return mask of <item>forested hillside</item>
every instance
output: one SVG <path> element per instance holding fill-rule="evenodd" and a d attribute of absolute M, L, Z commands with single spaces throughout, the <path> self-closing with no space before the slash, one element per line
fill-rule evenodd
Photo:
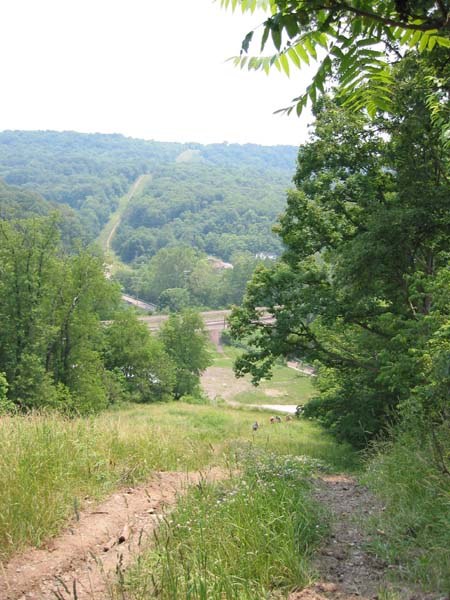
<path fill-rule="evenodd" d="M 287 184 L 292 173 L 296 151 L 292 146 L 263 147 L 251 144 L 241 145 L 224 143 L 205 146 L 196 143 L 185 144 L 139 140 L 125 137 L 121 135 L 87 134 L 72 132 L 33 131 L 6 131 L 0 133 L 0 177 L 7 184 L 26 188 L 39 193 L 47 200 L 68 205 L 78 211 L 85 231 L 91 240 L 96 237 L 112 212 L 117 206 L 119 199 L 139 175 L 153 172 L 156 168 L 186 162 L 200 162 L 205 165 L 218 166 L 229 169 L 257 169 L 270 175 L 271 171 L 284 172 Z M 243 187 L 254 177 L 253 173 L 243 177 Z M 207 190 L 213 196 L 213 190 Z"/>
<path fill-rule="evenodd" d="M 242 251 L 279 255 L 282 247 L 280 241 L 272 232 L 273 223 L 285 205 L 285 191 L 289 184 L 290 177 L 283 171 L 266 171 L 234 166 L 226 168 L 193 162 L 161 167 L 155 171 L 145 189 L 130 202 L 112 247 L 126 263 L 144 256 L 150 257 L 163 247 L 184 244 L 213 255 L 229 260 L 234 252 Z"/>
<path fill-rule="evenodd" d="M 55 209 L 55 205 L 44 199 L 40 194 L 27 190 L 16 187 L 6 185 L 3 181 L 0 180 L 0 218 L 4 219 L 23 218 L 34 215 L 39 216 L 47 215 L 51 212 L 52 208 Z"/>
<path fill-rule="evenodd" d="M 290 184 L 295 162 L 296 148 L 288 146 L 265 147 L 252 144 L 185 144 L 138 140 L 118 135 L 82 134 L 73 132 L 7 131 L 0 134 L 0 176 L 3 180 L 0 190 L 2 218 L 48 215 L 57 208 L 61 214 L 59 225 L 63 238 L 78 239 L 84 244 L 94 241 L 138 176 L 150 174 L 146 186 L 133 196 L 123 215 L 115 215 L 119 226 L 112 237 L 112 247 L 123 262 L 131 265 L 131 269 L 120 272 L 119 278 L 127 291 L 159 304 L 161 308 L 173 309 L 191 305 L 217 307 L 241 300 L 246 283 L 258 261 L 256 254 L 278 256 L 283 246 L 272 232 L 272 226 L 285 204 L 285 192 Z M 208 254 L 237 264 L 234 272 L 223 273 L 207 261 Z M 184 258 L 179 261 L 180 248 L 187 247 L 193 251 L 180 251 Z M 158 273 L 162 268 L 165 274 L 161 277 Z"/>
<path fill-rule="evenodd" d="M 79 213 L 67 205 L 61 205 L 44 199 L 40 194 L 27 189 L 7 185 L 0 180 L 0 220 L 9 221 L 14 220 L 41 217 L 48 217 L 56 212 L 59 216 L 56 222 L 61 237 L 66 249 L 76 243 L 86 243 L 89 238 L 83 226 L 82 220 Z"/>

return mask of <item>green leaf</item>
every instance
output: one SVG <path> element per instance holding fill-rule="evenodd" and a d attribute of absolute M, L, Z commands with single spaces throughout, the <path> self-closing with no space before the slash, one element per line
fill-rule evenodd
<path fill-rule="evenodd" d="M 272 38 L 274 45 L 277 50 L 280 50 L 281 46 L 282 39 L 280 30 L 277 26 L 273 26 L 271 30 Z"/>
<path fill-rule="evenodd" d="M 325 49 L 328 50 L 328 37 L 325 33 L 319 32 L 314 32 L 313 35 L 315 41 L 321 46 Z"/>
<path fill-rule="evenodd" d="M 265 46 L 268 39 L 269 34 L 271 30 L 269 26 L 266 23 L 266 25 L 263 32 L 261 43 L 261 52 L 263 51 Z"/>
<path fill-rule="evenodd" d="M 356 37 L 361 34 L 362 28 L 362 22 L 360 18 L 354 18 L 351 23 L 351 27 L 353 35 Z"/>
<path fill-rule="evenodd" d="M 304 62 L 308 65 L 310 64 L 310 60 L 308 54 L 301 44 L 302 43 L 300 43 L 295 46 L 295 50 L 300 58 Z"/>
<path fill-rule="evenodd" d="M 288 15 L 283 17 L 282 22 L 283 25 L 287 32 L 290 39 L 294 37 L 299 34 L 299 28 L 297 20 L 294 15 Z"/>
<path fill-rule="evenodd" d="M 437 41 L 435 36 L 430 36 L 428 44 L 428 51 L 432 51 L 435 46 Z"/>
<path fill-rule="evenodd" d="M 450 40 L 449 38 L 445 38 L 441 36 L 435 36 L 435 38 L 434 38 L 439 46 L 443 47 L 450 48 Z"/>
<path fill-rule="evenodd" d="M 294 47 L 292 47 L 288 50 L 287 54 L 296 67 L 300 69 L 301 67 L 301 62 L 299 57 Z"/>
<path fill-rule="evenodd" d="M 280 57 L 279 56 L 281 66 L 286 75 L 289 77 L 290 73 L 289 68 L 289 62 L 287 57 L 286 54 L 281 54 Z"/>
<path fill-rule="evenodd" d="M 411 47 L 416 46 L 419 41 L 423 35 L 424 34 L 420 31 L 415 31 L 412 36 L 409 40 L 408 43 L 409 47 Z"/>
<path fill-rule="evenodd" d="M 310 38 L 311 37 L 305 37 L 304 40 L 304 44 L 306 47 L 310 56 L 312 56 L 315 60 L 317 57 L 317 53 L 315 48 Z"/>
<path fill-rule="evenodd" d="M 377 110 L 377 106 L 375 102 L 371 101 L 370 100 L 367 104 L 366 108 L 369 115 L 372 120 L 376 115 Z"/>
<path fill-rule="evenodd" d="M 421 37 L 418 48 L 418 50 L 421 54 L 427 47 L 429 42 L 429 36 L 425 34 Z"/>

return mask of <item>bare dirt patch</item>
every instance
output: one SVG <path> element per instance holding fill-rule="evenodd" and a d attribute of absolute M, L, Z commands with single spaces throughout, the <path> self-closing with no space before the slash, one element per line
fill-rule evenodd
<path fill-rule="evenodd" d="M 284 392 L 284 391 L 276 389 L 269 388 L 264 390 L 264 394 L 269 397 L 284 397 L 288 395 Z"/>
<path fill-rule="evenodd" d="M 79 514 L 61 535 L 48 541 L 45 547 L 38 549 L 31 549 L 15 557 L 6 565 L 0 565 L 0 600 L 67 600 L 76 598 L 80 600 L 99 600 L 107 597 L 107 593 L 118 572 L 127 567 L 151 541 L 151 535 L 164 515 L 175 505 L 178 496 L 190 485 L 198 484 L 202 479 L 215 480 L 226 478 L 228 473 L 220 469 L 212 469 L 203 473 L 156 472 L 151 480 L 144 485 L 119 491 L 98 506 L 88 508 Z"/>
<path fill-rule="evenodd" d="M 203 374 L 201 378 L 201 384 L 203 389 L 209 398 L 213 400 L 217 397 L 223 398 L 225 400 L 231 399 L 240 393 L 251 390 L 252 386 L 250 382 L 243 378 L 237 379 L 231 369 L 226 367 L 209 367 Z"/>

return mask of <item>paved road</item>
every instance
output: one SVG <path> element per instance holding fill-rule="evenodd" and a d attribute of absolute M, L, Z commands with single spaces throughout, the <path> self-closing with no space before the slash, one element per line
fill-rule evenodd
<path fill-rule="evenodd" d="M 251 404 L 243 403 L 231 400 L 225 399 L 225 403 L 230 406 L 234 408 L 245 408 L 253 410 L 261 410 L 275 412 L 280 412 L 286 414 L 294 415 L 296 412 L 297 405 L 291 405 L 269 404 Z"/>
<path fill-rule="evenodd" d="M 144 310 L 154 311 L 157 309 L 156 305 L 149 303 L 143 301 L 133 297 L 126 294 L 122 294 L 122 298 L 126 303 L 131 304 L 135 306 Z"/>
<path fill-rule="evenodd" d="M 227 317 L 231 314 L 231 310 L 218 310 L 214 311 L 207 311 L 200 313 L 203 320 L 208 331 L 220 331 L 227 328 Z M 150 316 L 142 316 L 138 318 L 147 324 L 150 330 L 154 331 L 159 329 L 164 321 L 168 319 L 168 315 L 154 315 Z M 261 318 L 261 322 L 267 322 L 269 323 L 273 321 L 273 317 L 264 314 Z"/>

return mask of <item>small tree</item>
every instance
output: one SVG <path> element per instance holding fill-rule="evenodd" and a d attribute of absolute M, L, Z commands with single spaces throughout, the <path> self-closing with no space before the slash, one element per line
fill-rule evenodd
<path fill-rule="evenodd" d="M 189 394 L 195 394 L 199 389 L 200 375 L 212 362 L 210 354 L 207 347 L 208 341 L 207 335 L 203 321 L 197 312 L 189 310 L 179 314 L 171 315 L 161 329 L 160 337 L 168 354 L 175 364 L 176 379 L 174 392 L 176 398 Z"/>
<path fill-rule="evenodd" d="M 116 315 L 113 323 L 109 325 L 105 332 L 105 365 L 111 372 L 120 372 L 125 382 L 125 386 L 135 400 L 142 402 L 149 402 L 168 399 L 172 393 L 175 377 L 173 364 L 160 341 L 151 335 L 146 325 L 138 320 L 132 311 L 128 310 Z"/>
<path fill-rule="evenodd" d="M 0 413 L 13 407 L 13 404 L 8 402 L 7 395 L 8 388 L 8 384 L 6 378 L 4 374 L 0 372 Z"/>
<path fill-rule="evenodd" d="M 160 295 L 158 299 L 158 306 L 159 310 L 165 310 L 171 312 L 177 312 L 187 308 L 190 302 L 189 291 L 183 288 L 170 288 L 163 291 Z"/>

